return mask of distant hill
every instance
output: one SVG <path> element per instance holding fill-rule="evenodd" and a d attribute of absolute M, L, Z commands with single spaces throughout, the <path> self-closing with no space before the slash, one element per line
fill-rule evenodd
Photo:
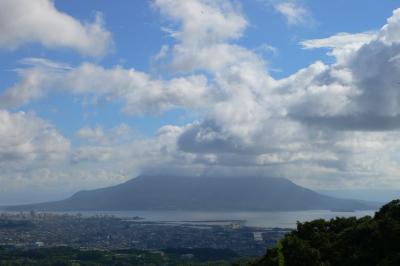
<path fill-rule="evenodd" d="M 341 189 L 343 190 L 337 189 L 332 189 L 330 190 L 319 190 L 316 192 L 326 195 L 339 198 L 349 198 L 361 200 L 380 202 L 385 203 L 389 202 L 394 199 L 400 198 L 400 190 L 390 189 Z"/>
<path fill-rule="evenodd" d="M 115 186 L 99 189 L 79 192 L 64 200 L 53 202 L 6 207 L 10 210 L 27 210 L 34 209 L 39 210 L 54 211 L 119 210 L 192 210 L 215 211 L 285 211 L 308 210 L 363 210 L 377 208 L 371 204 L 355 200 L 339 199 L 317 193 L 311 190 L 297 185 L 287 179 L 279 178 L 250 177 L 234 178 L 156 176 L 141 176 Z"/>

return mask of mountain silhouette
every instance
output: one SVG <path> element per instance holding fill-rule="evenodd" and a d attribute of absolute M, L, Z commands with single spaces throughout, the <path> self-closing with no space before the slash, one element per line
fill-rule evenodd
<path fill-rule="evenodd" d="M 47 211 L 82 211 L 95 210 L 99 211 L 142 210 L 179 210 L 226 211 L 287 211 L 310 210 L 341 210 L 345 211 L 375 209 L 374 204 L 356 200 L 340 199 L 320 194 L 309 189 L 299 186 L 285 178 L 249 177 L 190 177 L 168 176 L 147 176 L 143 175 L 118 185 L 99 189 L 78 192 L 69 198 L 59 201 L 6 207 L 10 210 L 29 210 L 33 209 Z"/>

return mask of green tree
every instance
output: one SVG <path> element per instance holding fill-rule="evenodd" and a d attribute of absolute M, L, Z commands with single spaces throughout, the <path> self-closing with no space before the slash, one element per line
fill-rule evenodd
<path fill-rule="evenodd" d="M 284 264 L 288 266 L 317 265 L 363 266 L 376 265 L 388 266 L 400 265 L 400 200 L 395 200 L 383 206 L 373 217 L 368 216 L 358 219 L 354 217 L 348 218 L 337 218 L 327 221 L 319 219 L 309 222 L 297 224 L 297 229 L 286 235 L 281 242 L 282 246 L 268 250 L 266 255 L 260 260 L 252 265 L 279 265 L 279 256 L 284 256 Z"/>

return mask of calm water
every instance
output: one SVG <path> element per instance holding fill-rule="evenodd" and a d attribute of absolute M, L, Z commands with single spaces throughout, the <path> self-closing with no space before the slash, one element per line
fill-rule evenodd
<path fill-rule="evenodd" d="M 295 228 L 297 221 L 303 222 L 321 218 L 324 219 L 330 219 L 336 217 L 349 217 L 353 216 L 360 217 L 368 215 L 373 215 L 375 211 L 338 212 L 319 210 L 315 211 L 303 211 L 281 212 L 211 212 L 189 211 L 100 211 L 94 211 L 80 212 L 83 216 L 106 215 L 112 215 L 117 217 L 128 218 L 138 216 L 144 218 L 144 221 L 160 222 L 158 221 L 168 222 L 206 224 L 228 224 L 235 220 L 243 220 L 246 226 L 263 227 Z M 75 214 L 79 212 L 70 212 L 68 213 Z"/>

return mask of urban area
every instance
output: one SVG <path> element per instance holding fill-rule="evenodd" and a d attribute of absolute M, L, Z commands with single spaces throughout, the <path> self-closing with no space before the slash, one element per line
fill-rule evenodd
<path fill-rule="evenodd" d="M 190 250 L 202 249 L 230 251 L 228 257 L 254 257 L 263 255 L 268 247 L 274 246 L 290 229 L 276 228 L 257 228 L 244 226 L 240 221 L 226 221 L 222 226 L 215 220 L 215 224 L 196 222 L 149 222 L 138 217 L 124 218 L 102 215 L 86 217 L 80 214 L 66 214 L 44 213 L 31 211 L 18 213 L 1 213 L 0 218 L 0 246 L 9 250 L 29 250 L 65 247 L 86 251 L 136 250 L 149 251 L 163 255 L 164 250 L 183 249 L 182 257 L 189 259 L 194 256 Z"/>

